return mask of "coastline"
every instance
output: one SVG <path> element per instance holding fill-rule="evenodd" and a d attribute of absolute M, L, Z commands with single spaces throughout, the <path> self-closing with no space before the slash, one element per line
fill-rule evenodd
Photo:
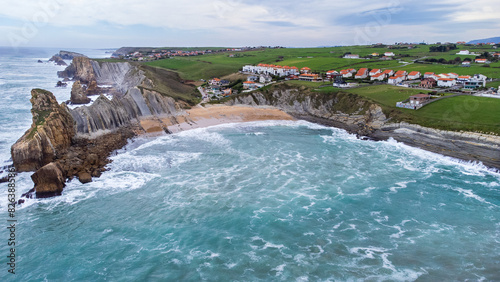
<path fill-rule="evenodd" d="M 207 127 L 221 124 L 270 120 L 296 120 L 292 116 L 274 107 L 266 106 L 257 107 L 240 105 L 236 106 L 218 105 L 198 105 L 186 111 L 186 115 L 177 116 L 175 119 L 177 123 L 173 122 L 171 117 L 156 118 L 156 117 L 145 118 L 140 120 L 140 124 L 146 134 L 151 135 L 161 134 L 166 131 L 164 128 L 166 125 L 168 133 L 175 133 L 188 130 Z"/>

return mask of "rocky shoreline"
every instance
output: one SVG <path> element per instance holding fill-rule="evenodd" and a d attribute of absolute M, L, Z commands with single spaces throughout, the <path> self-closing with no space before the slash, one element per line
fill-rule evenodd
<path fill-rule="evenodd" d="M 380 107 L 354 94 L 340 93 L 326 95 L 321 93 L 307 93 L 306 89 L 284 87 L 232 97 L 222 105 L 189 109 L 192 105 L 171 96 L 180 93 L 192 93 L 195 87 L 183 84 L 176 74 L 162 71 L 161 76 L 173 77 L 164 85 L 154 76 L 149 78 L 144 70 L 128 63 L 98 63 L 85 57 L 75 57 L 72 64 L 59 75 L 75 81 L 74 96 L 86 102 L 86 94 L 91 90 L 92 95 L 101 95 L 90 105 L 84 105 L 71 110 L 65 103 L 58 104 L 53 94 L 40 88 L 32 90 L 32 105 L 33 125 L 12 147 L 11 152 L 14 165 L 18 172 L 34 171 L 32 178 L 35 187 L 23 196 L 30 197 L 34 194 L 40 198 L 60 195 L 67 180 L 76 178 L 83 183 L 91 182 L 93 177 L 99 177 L 105 170 L 112 152 L 125 146 L 129 139 L 141 134 L 165 134 L 223 123 L 276 119 L 288 120 L 294 118 L 344 129 L 360 138 L 375 140 L 386 140 L 391 138 L 411 146 L 468 161 L 479 162 L 498 171 L 500 167 L 500 137 L 475 133 L 462 133 L 437 130 L 404 123 L 394 123 L 385 115 Z M 105 98 L 101 85 L 110 85 L 114 92 L 112 99 Z M 87 85 L 83 90 L 81 84 Z"/>

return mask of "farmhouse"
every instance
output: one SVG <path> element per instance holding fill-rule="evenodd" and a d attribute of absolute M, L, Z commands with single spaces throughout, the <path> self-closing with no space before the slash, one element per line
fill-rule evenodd
<path fill-rule="evenodd" d="M 456 54 L 459 55 L 469 55 L 470 53 L 470 51 L 466 50 L 462 50 L 458 53 Z"/>
<path fill-rule="evenodd" d="M 379 69 L 374 69 L 370 71 L 369 75 L 371 76 L 381 73 L 381 70 Z"/>
<path fill-rule="evenodd" d="M 384 55 L 388 57 L 392 57 L 396 55 L 392 52 L 385 52 Z"/>
<path fill-rule="evenodd" d="M 341 70 L 340 74 L 341 74 L 343 78 L 349 78 L 353 77 L 354 73 L 356 73 L 356 70 L 354 69 L 344 69 L 346 70 Z"/>

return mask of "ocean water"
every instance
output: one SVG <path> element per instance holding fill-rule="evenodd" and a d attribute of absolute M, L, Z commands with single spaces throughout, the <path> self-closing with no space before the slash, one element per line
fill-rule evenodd
<path fill-rule="evenodd" d="M 17 262 L 15 275 L 8 274 L 6 264 L 8 231 L 3 229 L 0 241 L 0 280 L 5 281 L 282 281 L 428 281 L 451 280 L 492 281 L 500 279 L 500 175 L 479 164 L 472 164 L 409 147 L 396 141 L 380 142 L 362 141 L 342 130 L 300 121 L 266 121 L 223 125 L 154 138 L 136 138 L 115 154 L 107 172 L 90 184 L 83 185 L 76 181 L 69 182 L 61 197 L 46 199 L 30 199 L 17 210 L 16 248 Z M 29 104 L 19 96 L 29 97 L 30 76 L 21 83 L 28 93 L 22 93 L 20 86 L 9 95 L 13 106 L 2 113 L 2 124 L 14 123 L 10 130 L 20 136 L 30 123 Z M 40 87 L 53 85 L 54 67 L 47 65 L 43 71 L 31 73 L 40 79 Z M 0 184 L 0 219 L 7 225 L 7 196 L 5 184 Z M 17 176 L 19 194 L 32 188 L 28 172 Z M 16 142 L 3 131 L 0 136 L 4 142 Z M 58 100 L 70 96 L 61 89 Z M 1 155 L 8 164 L 8 151 Z M 2 144 L 2 150 L 8 150 L 10 144 Z"/>

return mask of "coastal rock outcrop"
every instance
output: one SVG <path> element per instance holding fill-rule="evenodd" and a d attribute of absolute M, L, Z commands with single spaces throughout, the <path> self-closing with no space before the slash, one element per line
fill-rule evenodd
<path fill-rule="evenodd" d="M 56 55 L 62 58 L 64 60 L 72 60 L 76 57 L 88 57 L 84 55 L 76 52 L 66 51 L 62 50 Z"/>
<path fill-rule="evenodd" d="M 76 105 L 81 104 L 86 104 L 90 102 L 92 100 L 91 99 L 87 97 L 86 92 L 79 81 L 77 81 L 73 84 L 71 92 L 71 103 Z"/>
<path fill-rule="evenodd" d="M 31 93 L 32 95 L 31 102 L 33 106 L 31 111 L 33 122 L 31 128 L 11 147 L 11 152 L 14 165 L 18 171 L 34 171 L 51 162 L 64 154 L 71 145 L 72 138 L 75 134 L 74 120 L 65 104 L 59 105 L 56 99 L 52 93 L 41 89 L 33 89 Z"/>
<path fill-rule="evenodd" d="M 387 120 L 380 106 L 373 104 L 362 98 L 353 94 L 345 93 L 338 93 L 326 95 L 322 93 L 306 93 L 306 89 L 296 89 L 284 88 L 266 92 L 256 92 L 246 95 L 236 96 L 225 104 L 230 105 L 235 105 L 239 104 L 248 105 L 266 105 L 273 106 L 286 112 L 298 118 L 345 129 L 352 133 L 359 135 L 368 135 L 375 130 L 381 127 Z"/>
<path fill-rule="evenodd" d="M 53 62 L 57 65 L 62 66 L 67 66 L 67 63 L 60 57 L 56 55 L 54 55 L 50 60 L 49 58 L 49 62 Z"/>
<path fill-rule="evenodd" d="M 37 198 L 42 198 L 55 196 L 60 195 L 63 190 L 65 186 L 65 177 L 60 167 L 57 163 L 52 162 L 44 166 L 34 173 L 31 177 L 34 183 L 34 189 L 36 193 Z"/>

